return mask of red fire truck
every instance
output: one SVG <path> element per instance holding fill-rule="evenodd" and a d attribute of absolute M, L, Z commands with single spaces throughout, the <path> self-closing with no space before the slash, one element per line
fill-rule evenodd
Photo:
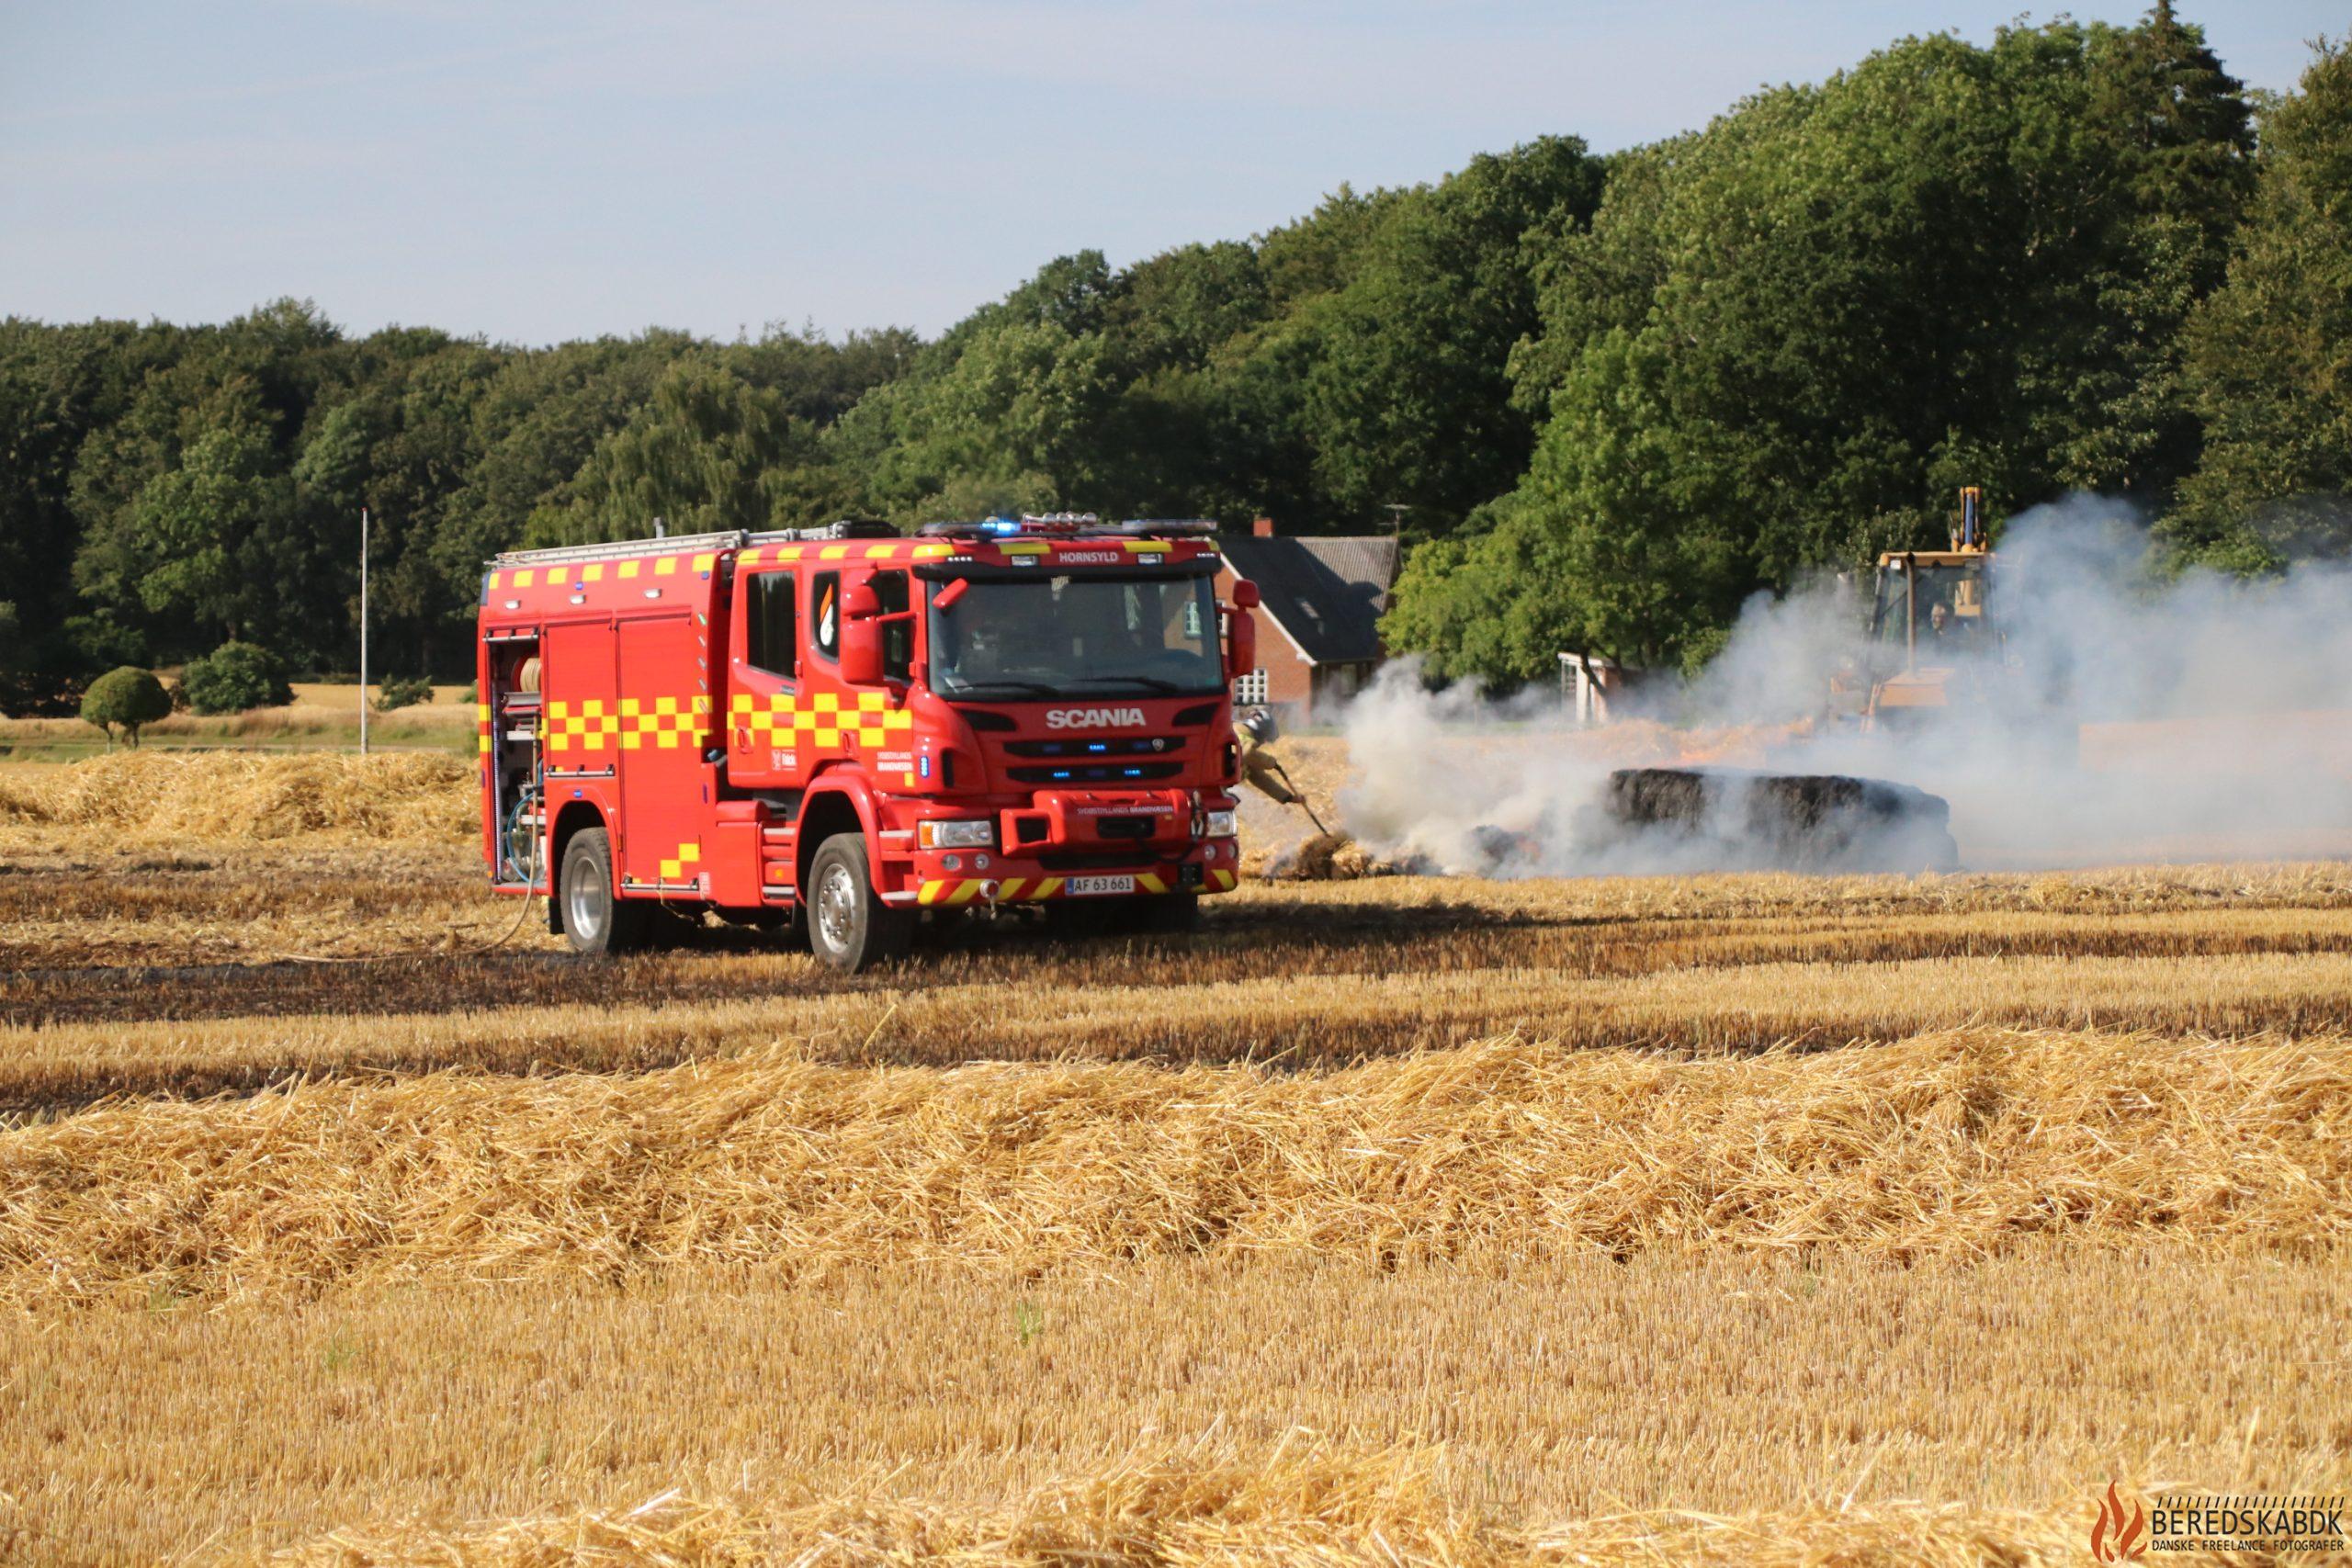
<path fill-rule="evenodd" d="M 499 893 L 548 895 L 550 924 L 583 953 L 608 953 L 655 939 L 667 910 L 762 925 L 800 920 L 821 960 L 851 971 L 904 951 L 922 919 L 1025 907 L 1085 926 L 1180 930 L 1195 917 L 1198 895 L 1230 890 L 1239 880 L 1233 789 L 1239 771 L 1228 682 L 1254 666 L 1253 585 L 1237 583 L 1231 605 L 1216 601 L 1218 554 L 1206 522 L 1104 523 L 1066 515 L 928 525 L 910 537 L 874 522 L 512 552 L 492 561 L 482 585 L 478 675 L 483 851 Z"/>

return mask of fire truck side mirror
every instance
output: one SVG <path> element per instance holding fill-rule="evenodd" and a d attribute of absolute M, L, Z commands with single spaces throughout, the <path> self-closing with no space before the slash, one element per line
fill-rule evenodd
<path fill-rule="evenodd" d="M 1232 591 L 1232 602 L 1237 608 L 1243 610 L 1254 610 L 1261 605 L 1261 596 L 1254 581 L 1236 579 Z"/>
<path fill-rule="evenodd" d="M 1229 682 L 1250 674 L 1255 668 L 1256 626 L 1250 602 L 1256 599 L 1254 584 L 1241 583 L 1237 585 L 1234 606 L 1226 613 L 1227 649 L 1227 677 Z M 1248 600 L 1244 599 L 1242 590 L 1249 590 Z"/>
<path fill-rule="evenodd" d="M 854 685 L 877 685 L 884 680 L 881 628 L 876 618 L 881 611 L 878 597 L 870 581 L 846 585 L 842 595 L 842 617 L 840 632 L 840 666 L 842 681 Z"/>

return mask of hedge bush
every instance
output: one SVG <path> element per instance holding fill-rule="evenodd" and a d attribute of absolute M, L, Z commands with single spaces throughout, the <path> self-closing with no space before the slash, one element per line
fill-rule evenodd
<path fill-rule="evenodd" d="M 428 677 L 416 676 L 389 678 L 381 682 L 375 705 L 379 712 L 388 712 L 406 706 L 430 703 L 433 699 L 433 688 Z"/>
<path fill-rule="evenodd" d="M 277 656 L 256 645 L 232 640 L 187 665 L 181 681 L 192 710 L 198 715 L 215 716 L 239 713 L 256 707 L 285 705 L 292 700 L 292 693 Z"/>

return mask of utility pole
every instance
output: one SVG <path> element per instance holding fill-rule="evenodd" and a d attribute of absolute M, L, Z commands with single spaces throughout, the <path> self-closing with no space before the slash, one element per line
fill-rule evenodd
<path fill-rule="evenodd" d="M 368 508 L 362 507 L 361 528 L 359 630 L 359 753 L 364 756 L 368 753 L 368 559 L 369 517 Z"/>

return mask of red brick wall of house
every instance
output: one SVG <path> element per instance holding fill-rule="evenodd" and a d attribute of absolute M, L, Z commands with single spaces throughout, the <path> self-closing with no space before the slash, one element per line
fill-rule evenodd
<path fill-rule="evenodd" d="M 1312 666 L 1294 648 L 1277 625 L 1261 612 L 1252 612 L 1258 626 L 1258 664 L 1268 672 L 1268 701 L 1273 705 L 1291 707 L 1302 715 L 1312 702 Z"/>
<path fill-rule="evenodd" d="M 1305 716 L 1315 696 L 1312 687 L 1313 666 L 1302 656 L 1272 616 L 1261 608 L 1251 612 L 1257 629 L 1257 664 L 1267 672 L 1268 703 L 1290 708 L 1294 716 Z M 1235 575 L 1230 567 L 1223 567 L 1215 581 L 1218 601 L 1229 604 Z"/>

